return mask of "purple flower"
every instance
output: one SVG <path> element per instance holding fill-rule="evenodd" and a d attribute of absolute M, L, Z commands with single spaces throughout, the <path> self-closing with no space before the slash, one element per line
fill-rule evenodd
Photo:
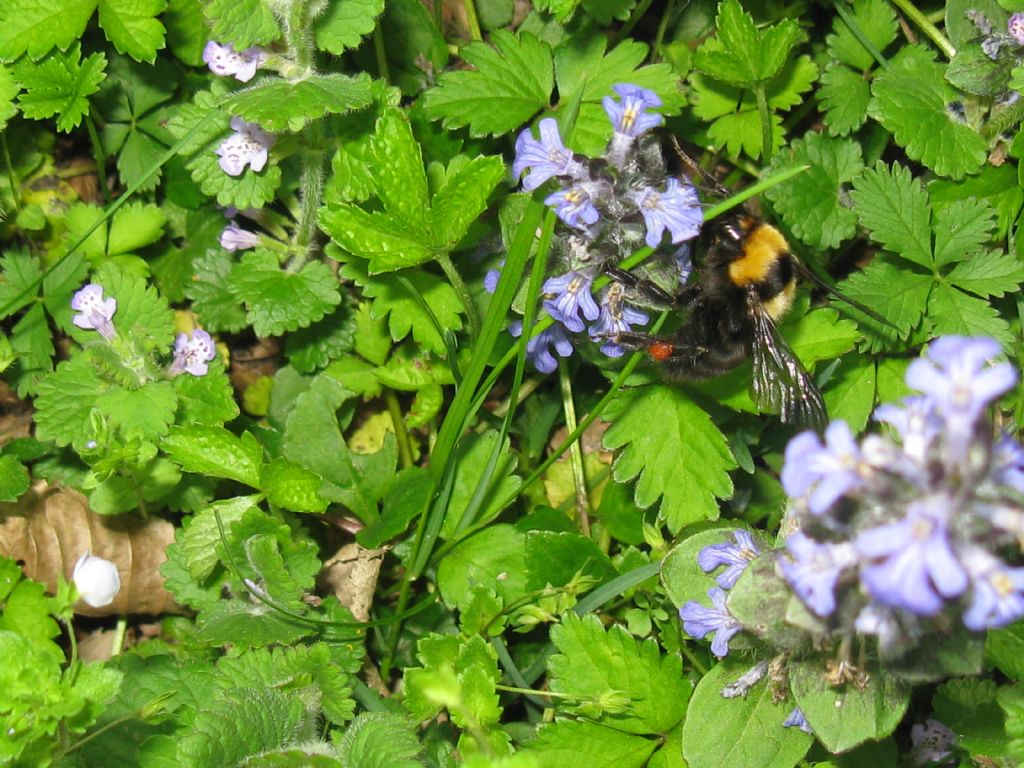
<path fill-rule="evenodd" d="M 613 86 L 613 90 L 622 98 L 621 104 L 610 97 L 603 97 L 602 104 L 616 132 L 633 138 L 638 137 L 647 131 L 662 124 L 665 120 L 661 114 L 646 112 L 650 108 L 662 106 L 662 100 L 652 91 L 635 85 L 619 83 Z"/>
<path fill-rule="evenodd" d="M 543 291 L 553 297 L 544 301 L 543 305 L 549 315 L 563 324 L 571 332 L 581 332 L 584 328 L 584 322 L 578 316 L 581 311 L 586 320 L 597 320 L 600 310 L 591 293 L 592 278 L 580 272 L 571 271 L 561 276 L 550 278 L 543 284 Z"/>
<path fill-rule="evenodd" d="M 809 735 L 813 735 L 813 731 L 799 707 L 795 707 L 784 722 L 782 723 L 783 727 L 796 727 Z"/>
<path fill-rule="evenodd" d="M 727 590 L 733 587 L 746 567 L 761 552 L 748 531 L 738 529 L 732 532 L 735 543 L 730 542 L 705 546 L 698 554 L 697 561 L 702 570 L 708 573 L 723 565 L 728 567 L 716 577 L 716 582 L 722 589 Z"/>
<path fill-rule="evenodd" d="M 1024 13 L 1018 13 L 1011 14 L 1007 24 L 1007 30 L 1011 37 L 1020 45 L 1024 46 Z"/>
<path fill-rule="evenodd" d="M 726 593 L 718 587 L 712 587 L 707 593 L 713 604 L 713 608 L 708 608 L 695 601 L 689 601 L 678 611 L 685 630 L 693 638 L 702 638 L 714 632 L 711 649 L 716 656 L 723 657 L 728 653 L 728 641 L 742 629 L 741 625 L 729 612 L 726 606 Z"/>
<path fill-rule="evenodd" d="M 240 228 L 235 221 L 231 221 L 220 234 L 219 239 L 220 244 L 225 250 L 232 251 L 250 249 L 259 246 L 261 241 L 260 236 L 256 233 Z"/>
<path fill-rule="evenodd" d="M 513 176 L 518 179 L 528 168 L 531 173 L 523 179 L 522 186 L 525 191 L 532 191 L 549 179 L 558 176 L 566 176 L 577 178 L 585 177 L 584 167 L 574 159 L 572 152 L 564 146 L 559 134 L 557 123 L 553 118 L 545 118 L 539 122 L 541 141 L 534 140 L 529 127 L 521 132 L 517 139 L 515 147 L 516 153 L 513 163 Z"/>
<path fill-rule="evenodd" d="M 861 567 L 861 581 L 873 598 L 881 604 L 901 608 L 919 615 L 934 615 L 944 606 L 944 598 L 954 598 L 964 592 L 968 585 L 968 575 L 953 551 L 948 536 L 947 522 L 952 511 L 952 500 L 943 496 L 934 495 L 909 504 L 903 520 L 862 531 L 854 543 L 858 553 L 872 562 Z"/>
<path fill-rule="evenodd" d="M 779 563 L 783 575 L 801 601 L 814 613 L 821 617 L 829 616 L 836 610 L 835 586 L 842 572 L 857 563 L 857 553 L 849 541 L 840 544 L 820 543 L 797 531 L 787 538 L 786 545 L 790 558 L 780 558 Z"/>
<path fill-rule="evenodd" d="M 923 724 L 916 724 L 912 726 L 910 735 L 912 744 L 910 755 L 910 765 L 923 768 L 927 766 L 943 765 L 952 755 L 951 749 L 956 738 L 954 733 L 942 723 L 933 719 L 929 719 Z"/>
<path fill-rule="evenodd" d="M 567 336 L 561 325 L 554 324 L 526 342 L 526 355 L 538 372 L 547 374 L 553 372 L 557 367 L 558 363 L 549 348 L 553 346 L 558 355 L 563 358 L 568 357 L 572 354 L 573 346 L 571 339 Z M 510 325 L 509 329 L 513 336 L 517 337 L 522 334 L 522 321 L 516 321 Z"/>
<path fill-rule="evenodd" d="M 666 190 L 663 194 L 650 187 L 629 193 L 643 216 L 647 232 L 645 243 L 651 247 L 658 247 L 666 228 L 670 231 L 673 245 L 692 238 L 699 233 L 703 220 L 703 212 L 696 192 L 692 185 L 682 185 L 677 178 L 669 177 Z"/>
<path fill-rule="evenodd" d="M 974 631 L 981 631 L 1003 627 L 1024 616 L 1024 568 L 1012 568 L 998 558 L 979 548 L 974 548 L 963 558 L 971 576 L 972 595 L 970 604 L 963 615 L 964 626 Z"/>
<path fill-rule="evenodd" d="M 929 450 L 942 431 L 943 423 L 930 399 L 922 396 L 904 398 L 904 405 L 885 404 L 878 407 L 874 413 L 874 419 L 890 425 L 901 438 L 904 453 L 920 465 L 926 465 Z"/>
<path fill-rule="evenodd" d="M 854 623 L 855 630 L 860 634 L 877 637 L 883 657 L 887 656 L 887 649 L 899 649 L 906 641 L 904 632 L 894 612 L 891 608 L 874 603 L 870 603 L 858 613 Z"/>
<path fill-rule="evenodd" d="M 221 76 L 233 75 L 238 81 L 247 82 L 253 78 L 259 65 L 263 63 L 266 57 L 264 51 L 258 47 L 251 47 L 241 52 L 236 51 L 230 44 L 223 45 L 211 40 L 206 45 L 203 52 L 203 60 L 214 74 Z"/>
<path fill-rule="evenodd" d="M 176 339 L 174 351 L 174 358 L 168 371 L 172 376 L 185 372 L 195 376 L 201 376 L 206 374 L 208 370 L 208 362 L 214 359 L 216 352 L 215 344 L 210 334 L 203 330 L 197 329 L 192 333 L 191 338 L 184 333 L 179 334 Z"/>
<path fill-rule="evenodd" d="M 864 478 L 860 451 L 847 424 L 841 420 L 836 420 L 829 425 L 825 433 L 824 447 L 817 434 L 807 431 L 796 436 L 788 443 L 780 479 L 786 493 L 793 498 L 801 497 L 809 493 L 808 508 L 812 514 L 821 514 L 827 510 L 842 496 L 860 487 L 864 482 Z"/>
<path fill-rule="evenodd" d="M 117 302 L 115 298 L 104 299 L 102 285 L 89 283 L 73 295 L 70 307 L 79 314 L 74 315 L 72 319 L 74 325 L 82 329 L 95 330 L 100 333 L 103 338 L 109 341 L 116 335 L 112 320 L 117 308 Z"/>
<path fill-rule="evenodd" d="M 275 136 L 260 129 L 257 125 L 246 122 L 238 117 L 233 117 L 229 124 L 235 132 L 221 143 L 215 153 L 220 157 L 219 164 L 223 171 L 231 176 L 239 176 L 245 169 L 248 164 L 254 172 L 259 172 L 265 167 L 269 155 L 268 151 L 275 141 Z"/>
<path fill-rule="evenodd" d="M 569 189 L 553 193 L 545 199 L 545 204 L 556 209 L 557 216 L 568 225 L 579 229 L 583 229 L 598 222 L 600 215 L 592 200 L 590 195 L 583 186 L 576 186 Z"/>
<path fill-rule="evenodd" d="M 598 321 L 587 330 L 592 339 L 602 338 L 606 340 L 599 349 L 605 355 L 612 358 L 623 356 L 624 349 L 614 341 L 618 334 L 629 332 L 632 325 L 645 325 L 650 318 L 644 313 L 630 307 L 624 303 L 622 284 L 615 282 L 607 289 L 602 299 Z"/>
<path fill-rule="evenodd" d="M 944 336 L 932 342 L 928 347 L 926 359 L 917 359 L 911 363 L 906 372 L 906 381 L 909 386 L 924 393 L 945 422 L 947 441 L 954 461 L 963 457 L 974 434 L 976 424 L 989 404 L 1015 385 L 1017 378 L 1016 372 L 1008 362 L 990 366 L 986 363 L 1001 353 L 1001 347 L 994 339 L 953 336 Z"/>
<path fill-rule="evenodd" d="M 996 482 L 1009 487 L 1019 493 L 1024 494 L 1024 447 L 1009 434 L 1005 432 L 997 442 L 994 448 L 992 459 L 992 473 Z"/>

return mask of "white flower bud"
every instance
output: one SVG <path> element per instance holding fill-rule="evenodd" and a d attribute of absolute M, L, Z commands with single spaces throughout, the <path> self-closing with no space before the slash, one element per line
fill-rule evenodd
<path fill-rule="evenodd" d="M 121 587 L 121 583 L 117 567 L 114 563 L 103 558 L 92 556 L 87 550 L 76 563 L 72 577 L 75 585 L 82 599 L 89 605 L 95 608 L 103 607 L 112 603 Z"/>

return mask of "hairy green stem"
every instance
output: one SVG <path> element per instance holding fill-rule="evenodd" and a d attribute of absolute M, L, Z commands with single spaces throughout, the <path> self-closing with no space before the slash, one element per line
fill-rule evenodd
<path fill-rule="evenodd" d="M 448 253 L 443 252 L 436 255 L 435 259 L 445 274 L 464 306 L 469 324 L 471 337 L 475 340 L 479 337 L 480 327 L 480 317 L 475 303 L 466 285 L 458 271 L 455 267 Z"/>
<path fill-rule="evenodd" d="M 304 157 L 303 168 L 300 181 L 301 206 L 293 241 L 295 257 L 289 268 L 297 269 L 310 257 L 318 231 L 318 215 L 322 202 L 325 171 L 326 155 L 320 148 L 308 150 Z M 320 136 L 320 123 L 313 123 L 306 130 L 306 137 L 315 140 Z"/>
<path fill-rule="evenodd" d="M 890 0 L 909 19 L 924 32 L 924 33 L 950 60 L 956 55 L 956 49 L 952 44 L 928 19 L 910 0 Z"/>
<path fill-rule="evenodd" d="M 589 537 L 590 533 L 589 508 L 589 495 L 583 463 L 583 458 L 580 440 L 575 440 L 570 447 L 570 459 L 576 503 L 577 514 L 582 535 Z M 576 431 L 577 427 L 576 415 L 571 381 L 565 361 L 559 360 L 559 378 L 561 390 L 564 416 L 567 429 L 571 432 Z"/>

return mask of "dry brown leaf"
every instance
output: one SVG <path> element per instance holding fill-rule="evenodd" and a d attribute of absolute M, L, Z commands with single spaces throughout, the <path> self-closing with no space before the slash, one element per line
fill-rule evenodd
<path fill-rule="evenodd" d="M 358 621 L 368 621 L 379 572 L 386 549 L 367 549 L 354 542 L 342 546 L 335 555 L 325 562 L 320 577 L 323 583 L 332 590 L 339 601 L 348 608 Z"/>
<path fill-rule="evenodd" d="M 26 576 L 46 585 L 51 592 L 55 590 L 58 572 L 70 581 L 76 561 L 86 550 L 117 565 L 122 587 L 111 605 L 95 609 L 81 601 L 75 606 L 76 613 L 88 616 L 102 616 L 135 613 L 157 614 L 183 611 L 164 587 L 159 569 L 165 560 L 165 548 L 174 540 L 174 525 L 157 517 L 144 522 L 128 516 L 106 517 L 92 513 L 83 494 L 70 489 L 57 489 L 40 482 L 14 504 L 0 504 L 0 554 L 21 563 Z"/>

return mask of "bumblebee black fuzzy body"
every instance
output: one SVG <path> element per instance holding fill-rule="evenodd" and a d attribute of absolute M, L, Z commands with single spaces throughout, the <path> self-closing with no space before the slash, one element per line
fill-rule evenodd
<path fill-rule="evenodd" d="M 677 296 L 661 298 L 687 313 L 678 330 L 671 337 L 636 333 L 620 334 L 618 342 L 632 348 L 645 350 L 652 360 L 662 365 L 668 380 L 694 382 L 724 374 L 748 358 L 752 359 L 754 396 L 761 409 L 778 412 L 783 421 L 821 430 L 829 419 L 820 392 L 774 325 L 792 306 L 797 284 L 797 265 L 784 236 L 777 229 L 750 215 L 739 215 L 718 223 L 699 269 Z M 644 284 L 626 277 L 641 295 L 649 290 Z"/>

